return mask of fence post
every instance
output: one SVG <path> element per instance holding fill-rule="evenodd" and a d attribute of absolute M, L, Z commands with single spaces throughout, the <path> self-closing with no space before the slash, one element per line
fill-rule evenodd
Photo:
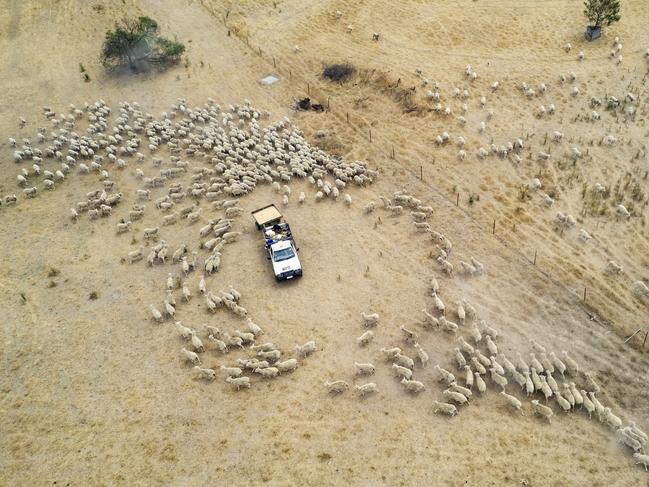
<path fill-rule="evenodd" d="M 327 97 L 327 110 L 331 109 L 330 108 L 330 97 Z"/>
<path fill-rule="evenodd" d="M 349 123 L 349 112 L 346 112 L 346 115 L 347 123 Z"/>
<path fill-rule="evenodd" d="M 495 234 L 496 220 L 494 219 L 493 221 L 492 234 L 496 235 Z"/>
<path fill-rule="evenodd" d="M 584 303 L 586 301 L 587 289 L 588 288 L 584 287 L 583 298 Z"/>
<path fill-rule="evenodd" d="M 533 263 L 534 267 L 536 265 L 537 257 L 537 251 L 536 249 L 534 255 Z"/>
<path fill-rule="evenodd" d="M 459 207 L 459 196 L 460 198 L 459 191 L 456 195 L 456 207 Z"/>
<path fill-rule="evenodd" d="M 369 141 L 372 142 L 372 132 L 370 127 L 369 132 Z"/>
<path fill-rule="evenodd" d="M 276 67 L 276 61 L 274 56 L 273 58 L 273 65 L 275 69 Z"/>
<path fill-rule="evenodd" d="M 647 340 L 647 336 L 649 335 L 649 330 L 647 333 L 646 331 L 645 337 L 643 341 L 642 349 L 644 350 L 645 344 Z"/>
<path fill-rule="evenodd" d="M 396 158 L 395 157 L 395 153 L 394 144 L 392 144 L 392 159 Z"/>
<path fill-rule="evenodd" d="M 424 181 L 423 180 L 423 165 L 420 165 L 420 180 Z"/>
<path fill-rule="evenodd" d="M 310 84 L 311 83 L 307 82 L 307 94 L 310 95 Z"/>

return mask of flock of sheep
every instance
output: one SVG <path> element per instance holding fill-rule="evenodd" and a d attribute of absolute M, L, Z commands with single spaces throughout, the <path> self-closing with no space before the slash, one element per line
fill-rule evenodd
<path fill-rule="evenodd" d="M 70 218 L 76 222 L 85 212 L 88 220 L 111 217 L 129 198 L 119 191 L 120 179 L 133 176 L 139 183 L 130 208 L 122 210 L 115 234 L 130 234 L 144 217 L 159 222 L 141 230 L 143 244 L 129 252 L 123 260 L 133 264 L 144 259 L 149 266 L 170 265 L 174 270 L 168 274 L 162 306 L 148 306 L 155 322 L 170 321 L 169 327 L 181 342 L 180 358 L 189 364 L 197 379 L 211 381 L 219 375 L 235 389 L 249 388 L 254 373 L 261 379 L 271 379 L 296 370 L 303 360 L 318 349 L 312 340 L 295 347 L 295 357 L 287 357 L 273 342 L 256 343 L 264 331 L 241 304 L 242 294 L 233 287 L 215 293 L 209 289 L 213 273 L 220 271 L 222 254 L 242 233 L 234 228 L 243 211 L 238 200 L 260 184 L 270 184 L 282 197 L 283 205 L 288 205 L 292 196 L 290 181 L 306 179 L 314 188 L 316 201 L 338 199 L 351 183 L 361 186 L 371 183 L 379 174 L 360 161 L 350 163 L 310 146 L 286 118 L 262 128 L 259 122 L 270 114 L 257 110 L 248 102 L 223 109 L 212 100 L 200 107 L 190 108 L 182 98 L 159 118 L 142 111 L 137 103 L 121 103 L 115 121 L 110 123 L 111 108 L 100 100 L 81 109 L 71 105 L 66 113 L 55 113 L 50 106 L 42 109 L 50 127 L 39 127 L 34 139 L 8 139 L 21 172 L 15 178 L 27 199 L 64 185 L 74 175 L 97 178 L 102 186 L 91 191 L 69 211 Z M 534 351 L 525 358 L 520 352 L 512 363 L 498 347 L 503 336 L 479 317 L 473 306 L 465 299 L 454 304 L 452 319 L 436 278 L 431 280 L 431 308 L 423 310 L 422 330 L 413 330 L 400 325 L 403 342 L 379 349 L 407 393 L 421 394 L 428 386 L 416 378 L 415 357 L 422 369 L 431 360 L 420 341 L 422 331 L 439 330 L 457 337 L 453 350 L 457 371 L 434 365 L 446 388 L 432 403 L 434 412 L 453 416 L 474 400 L 474 392 L 486 393 L 489 381 L 497 388 L 504 404 L 520 411 L 524 402 L 513 393 L 517 385 L 529 398 L 532 412 L 550 421 L 554 414 L 553 405 L 566 412 L 581 409 L 615 430 L 616 439 L 631 449 L 637 463 L 649 468 L 649 456 L 643 453 L 648 437 L 632 422 L 626 424 L 596 397 L 600 387 L 564 350 L 559 357 L 533 341 Z M 452 243 L 448 237 L 434 230 L 428 221 L 433 209 L 403 190 L 382 199 L 382 210 L 397 217 L 408 211 L 415 229 L 431 238 L 432 254 L 444 276 L 483 276 L 486 268 L 477 258 L 451 263 Z M 225 330 L 206 324 L 198 330 L 184 324 L 177 315 L 182 303 L 190 303 L 198 292 L 209 315 L 223 308 L 242 324 L 234 330 Z M 480 160 L 493 155 L 521 163 L 528 136 L 477 149 Z M 371 347 L 380 322 L 378 313 L 361 313 L 363 333 L 355 339 L 359 347 Z M 197 244 L 182 243 L 172 247 L 167 241 L 171 226 L 180 224 L 197 225 Z M 203 367 L 201 355 L 211 351 L 225 359 L 233 348 L 248 355 L 218 369 Z M 425 96 L 435 103 L 435 111 L 449 117 L 454 112 L 450 105 L 443 107 L 439 83 L 430 83 L 417 68 L 422 85 L 432 87 Z M 458 124 L 465 126 L 469 88 L 454 87 L 450 96 L 462 102 Z M 545 82 L 534 88 L 522 83 L 519 90 L 528 100 L 544 97 L 551 85 Z M 329 393 L 344 393 L 351 385 L 343 379 L 324 382 Z M 481 95 L 479 105 L 487 114 L 477 129 L 482 134 L 495 112 L 487 107 L 487 96 Z M 360 397 L 380 392 L 375 381 L 353 386 Z M 559 212 L 556 216 L 557 227 L 563 230 L 575 226 L 575 217 Z M 377 367 L 372 363 L 354 362 L 357 376 L 373 375 Z M 535 116 L 548 118 L 557 112 L 555 105 L 545 102 L 539 106 Z M 625 116 L 634 117 L 636 96 L 630 93 L 625 96 Z M 592 123 L 601 120 L 595 109 L 604 102 L 593 96 L 590 101 Z M 464 136 L 456 137 L 459 160 L 467 157 Z M 434 139 L 440 148 L 450 143 L 451 135 L 445 131 Z M 577 82 L 576 74 L 558 76 L 560 85 Z M 608 97 L 605 108 L 616 111 L 621 105 L 615 97 Z M 576 160 L 584 156 L 580 148 L 573 145 L 567 155 Z M 649 295 L 649 289 L 640 281 L 634 285 L 636 294 Z M 632 214 L 621 204 L 616 209 L 617 217 L 627 219 Z M 549 141 L 559 147 L 565 136 L 556 130 Z M 18 201 L 16 194 L 7 194 L 0 202 L 10 206 Z M 470 83 L 479 77 L 469 64 L 464 72 Z M 540 150 L 535 158 L 542 163 L 551 158 L 550 151 Z M 544 186 L 536 177 L 527 185 L 534 193 Z M 605 271 L 615 275 L 623 269 L 610 261 Z M 362 208 L 364 213 L 376 212 L 378 205 L 371 201 Z M 618 139 L 608 133 L 601 142 L 612 147 Z M 592 236 L 582 228 L 578 237 L 585 244 Z M 621 45 L 616 38 L 615 57 L 621 63 Z M 502 82 L 496 80 L 489 86 L 493 92 L 502 89 Z M 541 198 L 548 207 L 555 201 L 545 193 Z M 352 195 L 343 193 L 342 200 L 351 207 Z M 297 204 L 306 202 L 306 193 L 299 192 Z M 574 85 L 569 94 L 579 96 L 579 88 Z M 194 284 L 190 284 L 191 273 L 199 274 Z M 606 190 L 598 182 L 593 191 Z M 88 122 L 83 133 L 80 122 Z"/>
<path fill-rule="evenodd" d="M 517 166 L 525 159 L 538 162 L 539 176 L 531 179 L 523 188 L 529 196 L 537 194 L 542 205 L 548 208 L 555 206 L 555 198 L 541 190 L 545 186 L 541 180 L 551 159 L 565 159 L 575 163 L 589 156 L 589 148 L 584 149 L 576 142 L 584 142 L 581 137 L 566 137 L 561 130 L 556 129 L 546 134 L 539 148 L 533 150 L 534 133 L 519 134 L 513 138 L 496 143 L 492 135 L 490 146 L 482 145 L 476 148 L 477 159 L 485 161 L 491 157 L 507 160 Z M 450 130 L 444 130 L 433 139 L 439 149 L 455 144 L 458 148 L 457 158 L 462 161 L 468 157 L 467 140 L 470 136 L 465 132 L 472 92 L 482 89 L 474 82 L 479 78 L 476 71 L 469 63 L 463 73 L 466 83 L 451 87 L 449 93 L 444 94 L 440 83 L 426 78 L 423 68 L 419 67 L 414 71 L 424 89 L 426 100 L 434 104 L 433 111 L 446 117 L 454 114 L 458 109 L 461 113 L 456 118 L 458 134 L 454 137 Z M 534 113 L 534 117 L 548 121 L 557 120 L 561 114 L 559 98 L 566 93 L 577 100 L 581 93 L 576 72 L 572 71 L 567 75 L 560 73 L 555 82 L 548 81 L 532 86 L 523 81 L 512 87 L 524 100 L 537 103 Z M 616 117 L 621 113 L 626 121 L 634 120 L 639 107 L 638 93 L 628 92 L 620 96 L 591 94 L 585 103 L 590 114 L 585 118 L 592 124 L 602 124 L 600 113 L 596 110 L 604 109 Z M 489 84 L 487 89 L 475 96 L 481 119 L 476 129 L 480 136 L 488 134 L 488 124 L 497 114 L 490 106 L 489 97 L 503 91 L 506 83 L 502 80 L 495 80 Z M 563 235 L 576 226 L 577 220 L 569 213 L 557 211 L 550 223 Z M 612 147 L 623 142 L 632 143 L 604 130 L 599 140 L 592 140 L 587 144 Z M 617 221 L 625 221 L 638 214 L 620 202 L 615 207 L 614 214 Z M 622 60 L 622 44 L 617 36 L 612 43 L 611 57 L 619 64 Z M 649 288 L 640 280 L 633 283 L 632 292 L 639 296 L 649 296 Z M 587 244 L 593 237 L 587 229 L 580 228 L 575 239 L 581 244 Z M 612 260 L 603 271 L 610 275 L 620 274 L 624 269 Z M 600 198 L 608 189 L 603 183 L 595 182 L 591 191 Z M 642 141 L 638 141 L 638 156 L 646 156 L 646 149 Z M 578 62 L 585 59 L 584 52 L 580 52 L 577 57 Z M 568 43 L 564 47 L 565 52 L 571 52 L 572 46 Z M 649 62 L 649 49 L 645 54 Z M 567 140 L 570 146 L 565 146 Z M 339 11 L 336 16 L 342 15 Z"/>
<path fill-rule="evenodd" d="M 590 419 L 595 412 L 599 421 L 613 429 L 616 439 L 632 450 L 635 462 L 649 468 L 649 456 L 644 453 L 648 437 L 632 420 L 624 427 L 622 420 L 610 408 L 603 405 L 596 395 L 600 390 L 591 373 L 583 371 L 567 351 L 562 351 L 560 356 L 530 339 L 533 351 L 526 356 L 518 352 L 513 362 L 499 349 L 498 341 L 502 342 L 502 335 L 478 316 L 476 309 L 466 300 L 456 301 L 452 313 L 440 296 L 440 285 L 437 278 L 432 278 L 430 284 L 431 305 L 423 311 L 424 317 L 420 325 L 423 332 L 442 331 L 456 338 L 452 351 L 457 371 L 453 372 L 437 364 L 433 367 L 446 388 L 432 404 L 433 412 L 453 416 L 458 413 L 460 407 L 471 403 L 476 392 L 481 395 L 487 392 L 489 381 L 497 388 L 504 404 L 516 410 L 523 409 L 523 401 L 514 395 L 517 388 L 528 397 L 532 397 L 530 404 L 532 412 L 550 421 L 554 413 L 551 402 L 566 413 L 579 410 L 585 411 Z M 414 377 L 417 370 L 416 361 L 423 370 L 431 359 L 420 343 L 420 331 L 409 329 L 402 325 L 398 328 L 404 341 L 380 349 L 394 374 L 408 393 L 417 394 L 426 390 L 426 384 Z M 410 208 L 415 227 L 430 237 L 435 248 L 431 255 L 437 259 L 441 271 L 449 277 L 453 276 L 454 266 L 448 261 L 452 246 L 447 237 L 426 225 L 420 225 L 429 213 L 422 212 L 422 202 L 404 191 L 397 191 L 390 198 L 382 198 L 385 210 L 393 214 L 396 205 L 402 209 L 396 213 L 402 214 L 404 206 Z M 368 347 L 376 338 L 379 321 L 379 314 L 362 312 L 361 318 L 366 331 L 355 339 L 359 347 Z M 464 276 L 479 276 L 485 274 L 485 266 L 472 256 L 470 264 L 460 260 L 456 265 Z M 347 381 L 340 379 L 323 383 L 332 394 L 343 393 L 351 387 Z M 374 381 L 353 386 L 359 396 L 380 392 Z M 357 376 L 373 375 L 376 370 L 375 364 L 354 362 Z M 364 208 L 372 212 L 376 206 L 371 202 Z M 409 356 L 403 347 L 410 347 L 414 356 Z"/>
<path fill-rule="evenodd" d="M 349 163 L 331 156 L 307 143 L 287 118 L 263 128 L 258 123 L 269 113 L 258 111 L 247 102 L 224 110 L 211 99 L 202 107 L 188 108 L 184 99 L 179 101 L 159 119 L 141 111 L 137 103 L 121 103 L 118 116 L 112 125 L 109 119 L 111 108 L 101 100 L 79 109 L 71 105 L 67 114 L 57 114 L 49 107 L 44 107 L 44 114 L 54 130 L 49 133 L 45 127 L 39 127 L 34 141 L 24 138 L 20 147 L 15 137 L 9 139 L 16 163 L 23 166 L 16 180 L 27 198 L 34 198 L 39 192 L 38 180 L 47 191 L 65 184 L 75 172 L 80 177 L 96 176 L 102 184 L 70 209 L 69 216 L 76 223 L 84 212 L 90 221 L 111 216 L 126 197 L 116 190 L 122 177 L 131 177 L 140 183 L 130 209 L 124 210 L 115 227 L 117 235 L 132 233 L 137 222 L 153 212 L 160 224 L 141 229 L 143 244 L 128 253 L 123 261 L 133 264 L 145 258 L 149 266 L 172 265 L 178 270 L 168 274 L 165 297 L 160 310 L 154 304 L 148 307 L 156 323 L 172 318 L 177 333 L 186 344 L 180 350 L 181 359 L 192 364 L 196 378 L 215 380 L 217 371 L 203 366 L 199 355 L 209 349 L 226 355 L 232 347 L 254 351 L 253 357 L 239 358 L 236 364 L 219 368 L 225 380 L 237 389 L 251 386 L 250 377 L 242 375 L 244 370 L 268 379 L 297 369 L 299 360 L 317 350 L 314 340 L 295 347 L 296 358 L 281 360 L 282 352 L 272 343 L 257 344 L 256 339 L 264 331 L 248 317 L 248 311 L 238 303 L 242 295 L 231 286 L 227 292 L 212 293 L 207 280 L 221 268 L 221 257 L 227 245 L 235 242 L 241 233 L 234 229 L 235 220 L 245 211 L 238 205 L 239 197 L 253 191 L 258 184 L 270 184 L 282 197 L 283 204 L 288 206 L 291 193 L 290 180 L 305 179 L 314 186 L 315 202 L 326 198 L 337 200 L 348 184 L 364 185 L 372 183 L 379 174 L 360 161 Z M 178 321 L 177 308 L 183 303 L 189 303 L 193 296 L 193 287 L 202 295 L 208 314 L 222 307 L 245 321 L 241 329 L 227 331 L 204 324 L 202 334 Z M 182 222 L 190 226 L 201 222 L 194 251 L 184 242 L 173 250 L 165 239 L 168 227 Z M 202 271 L 197 286 L 189 286 L 189 275 L 195 271 Z M 341 198 L 349 207 L 352 203 L 352 197 L 346 192 Z M 86 118 L 85 134 L 78 134 L 80 124 Z M 302 205 L 307 199 L 301 191 L 296 201 Z M 4 200 L 15 204 L 17 197 L 13 194 Z M 158 156 L 166 145 L 169 157 Z M 181 295 L 177 301 L 174 294 L 178 289 Z M 149 149 L 150 158 L 140 151 Z M 32 168 L 24 166 L 29 160 Z"/>

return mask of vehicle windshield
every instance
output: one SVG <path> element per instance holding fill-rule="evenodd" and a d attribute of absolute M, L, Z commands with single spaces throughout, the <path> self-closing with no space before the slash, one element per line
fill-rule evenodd
<path fill-rule="evenodd" d="M 275 262 L 278 262 L 282 261 L 287 260 L 295 256 L 295 254 L 292 248 L 290 247 L 289 247 L 284 249 L 278 250 L 273 253 L 273 257 Z"/>

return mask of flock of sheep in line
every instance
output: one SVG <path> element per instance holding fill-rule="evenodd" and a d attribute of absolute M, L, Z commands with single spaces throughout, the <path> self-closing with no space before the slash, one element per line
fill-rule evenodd
<path fill-rule="evenodd" d="M 643 453 L 649 437 L 631 421 L 625 426 L 620 418 L 609 407 L 605 407 L 595 395 L 601 391 L 590 373 L 581 371 L 577 362 L 564 350 L 559 358 L 555 352 L 549 352 L 534 340 L 530 340 L 534 350 L 527 359 L 519 352 L 514 365 L 500 349 L 496 341 L 502 338 L 499 332 L 480 318 L 475 308 L 466 300 L 456 301 L 454 312 L 457 322 L 450 320 L 447 306 L 441 298 L 439 281 L 432 277 L 430 291 L 432 306 L 422 311 L 424 315 L 421 325 L 424 331 L 439 330 L 454 336 L 457 346 L 452 348 L 457 370 L 454 374 L 438 364 L 434 367 L 439 378 L 447 387 L 433 403 L 433 412 L 454 416 L 462 406 L 470 403 L 476 391 L 481 395 L 487 391 L 486 376 L 498 388 L 505 404 L 520 411 L 524 403 L 506 388 L 518 385 L 527 396 L 539 395 L 546 401 L 543 405 L 538 398 L 530 400 L 533 413 L 551 421 L 554 412 L 547 402 L 553 399 L 559 408 L 567 413 L 578 408 L 588 413 L 589 419 L 595 411 L 599 420 L 613 429 L 617 440 L 632 450 L 637 463 L 649 468 L 649 456 Z M 424 382 L 415 379 L 416 359 L 423 370 L 431 359 L 420 343 L 420 332 L 401 325 L 399 329 L 404 342 L 379 349 L 395 375 L 408 393 L 417 394 L 427 390 Z M 453 276 L 454 267 L 448 260 L 452 247 L 450 240 L 444 235 L 432 229 L 425 220 L 430 213 L 423 212 L 422 202 L 404 191 L 397 191 L 391 199 L 382 198 L 385 210 L 393 214 L 396 202 L 400 203 L 399 208 L 410 207 L 415 227 L 430 237 L 435 247 L 431 255 L 436 258 L 442 272 L 449 277 Z M 366 331 L 355 339 L 359 347 L 367 347 L 376 338 L 379 321 L 379 314 L 362 312 L 361 317 Z M 472 256 L 469 263 L 460 260 L 456 265 L 464 276 L 480 276 L 485 274 L 485 266 Z M 351 385 L 345 380 L 325 381 L 325 386 L 334 394 L 344 393 Z M 380 392 L 375 381 L 353 386 L 360 396 Z M 353 362 L 358 376 L 374 375 L 376 369 L 375 364 Z M 405 346 L 411 347 L 417 358 L 409 357 L 404 350 Z M 461 331 L 472 338 L 473 345 L 462 336 Z M 365 209 L 374 207 L 371 201 Z M 577 387 L 579 381 L 583 387 Z"/>

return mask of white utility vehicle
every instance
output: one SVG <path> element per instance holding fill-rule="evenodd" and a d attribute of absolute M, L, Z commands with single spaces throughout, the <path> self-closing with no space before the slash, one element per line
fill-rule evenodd
<path fill-rule="evenodd" d="M 303 271 L 297 253 L 299 249 L 296 246 L 289 224 L 284 221 L 283 217 L 277 208 L 272 204 L 253 211 L 252 215 L 258 230 L 262 231 L 268 258 L 272 263 L 274 275 L 277 281 L 281 281 L 291 279 L 302 276 Z"/>

